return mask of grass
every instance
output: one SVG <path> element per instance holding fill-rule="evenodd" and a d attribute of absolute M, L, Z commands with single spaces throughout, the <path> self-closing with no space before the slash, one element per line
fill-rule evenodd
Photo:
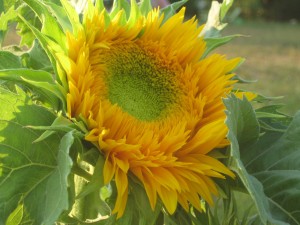
<path fill-rule="evenodd" d="M 243 85 L 240 87 L 253 91 L 255 91 L 266 96 L 285 96 L 279 102 L 285 105 L 281 111 L 289 114 L 294 115 L 297 110 L 300 110 L 300 24 L 256 22 L 244 22 L 240 24 L 232 24 L 225 28 L 223 35 L 238 34 L 246 35 L 249 37 L 240 37 L 235 39 L 230 43 L 215 51 L 226 54 L 229 57 L 235 57 L 240 56 L 246 58 L 245 63 L 237 70 L 237 74 L 242 77 L 249 80 L 258 80 L 253 84 Z"/>

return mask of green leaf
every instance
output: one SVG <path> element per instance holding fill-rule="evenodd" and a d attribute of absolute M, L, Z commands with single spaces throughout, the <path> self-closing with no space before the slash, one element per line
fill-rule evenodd
<path fill-rule="evenodd" d="M 0 70 L 0 78 L 18 82 L 22 82 L 23 80 L 24 79 L 36 81 L 41 82 L 46 82 L 52 84 L 54 84 L 54 82 L 53 78 L 51 74 L 45 71 L 41 70 L 32 70 L 24 68 L 19 68 L 21 69 L 6 69 Z"/>
<path fill-rule="evenodd" d="M 8 26 L 8 22 L 12 21 L 16 21 L 17 15 L 16 10 L 15 12 L 14 6 L 18 4 L 19 2 L 20 1 L 10 0 L 1 0 L 0 3 L 0 49 L 5 38 L 6 32 L 9 28 Z"/>
<path fill-rule="evenodd" d="M 230 166 L 236 172 L 255 203 L 258 213 L 263 224 L 285 225 L 289 224 L 294 225 L 300 225 L 299 203 L 296 199 L 300 199 L 300 192 L 299 188 L 300 182 L 300 150 L 300 128 L 300 113 L 298 113 L 285 134 L 278 132 L 267 132 L 263 135 L 259 137 L 259 128 L 255 113 L 250 103 L 245 99 L 241 100 L 231 95 L 231 98 L 223 100 L 227 109 L 226 113 L 227 117 L 226 123 L 229 129 L 228 138 L 231 143 L 231 159 Z"/>
<path fill-rule="evenodd" d="M 8 28 L 8 22 L 16 18 L 17 16 L 17 14 L 15 10 L 14 11 L 14 7 L 12 7 L 10 8 L 5 12 L 2 12 L 2 14 L 0 10 L 0 30 L 6 31 Z"/>
<path fill-rule="evenodd" d="M 22 60 L 23 60 L 26 67 L 31 69 L 38 70 L 46 70 L 50 72 L 53 72 L 53 69 L 50 61 L 47 55 L 44 50 L 41 46 L 37 40 L 35 40 L 33 47 L 27 52 L 21 55 Z"/>
<path fill-rule="evenodd" d="M 2 0 L 0 3 L 0 13 L 1 13 L 5 10 L 4 6 L 4 2 Z"/>
<path fill-rule="evenodd" d="M 259 136 L 259 127 L 254 110 L 252 106 L 246 98 L 244 98 L 241 100 L 233 95 L 231 95 L 229 99 L 224 99 L 224 103 L 227 109 L 226 116 L 227 114 L 227 119 L 226 123 L 230 130 L 228 135 L 233 139 L 233 134 L 238 141 L 238 146 L 233 146 L 239 148 L 246 147 L 254 143 L 258 140 Z"/>
<path fill-rule="evenodd" d="M 29 47 L 31 47 L 35 38 L 35 36 L 32 31 L 27 24 L 30 24 L 35 27 L 40 28 L 42 25 L 36 15 L 30 8 L 28 5 L 22 4 L 24 5 L 22 5 L 16 9 L 18 16 L 21 15 L 25 19 L 23 20 L 18 18 L 17 23 L 18 21 L 17 27 L 18 33 L 21 38 L 20 44 L 21 46 L 25 45 Z M 23 22 L 26 21 L 26 23 Z"/>
<path fill-rule="evenodd" d="M 22 68 L 23 66 L 21 60 L 21 58 L 8 51 L 0 51 L 0 70 L 3 69 L 18 68 Z"/>
<path fill-rule="evenodd" d="M 17 211 L 17 207 L 23 207 L 23 215 L 21 223 L 38 224 L 53 224 L 58 218 L 63 211 L 68 209 L 68 194 L 67 190 L 68 184 L 67 179 L 71 170 L 72 162 L 68 154 L 74 138 L 71 132 L 62 137 L 58 135 L 53 135 L 42 142 L 32 143 L 41 133 L 28 128 L 27 125 L 50 125 L 54 119 L 54 115 L 46 109 L 40 106 L 34 105 L 28 97 L 22 92 L 16 94 L 0 88 L 0 154 L 1 169 L 2 171 L 0 179 L 0 223 L 3 224 L 12 213 Z"/>
<path fill-rule="evenodd" d="M 56 75 L 55 78 L 60 84 L 64 84 L 65 77 L 59 77 L 60 74 L 57 73 L 57 62 L 56 55 L 57 53 L 61 53 L 64 51 L 63 50 L 60 45 L 57 44 L 57 43 L 47 36 L 39 31 L 35 26 L 30 23 L 20 14 L 19 13 L 19 17 L 23 22 L 31 31 L 38 40 L 40 44 L 45 51 L 50 60 L 53 67 Z"/>
<path fill-rule="evenodd" d="M 2 0 L 0 4 L 0 12 L 4 11 L 8 9 L 16 3 L 16 0 Z"/>
<path fill-rule="evenodd" d="M 242 148 L 239 139 L 245 137 L 249 134 L 256 138 L 252 139 L 252 143 L 257 140 L 259 134 L 258 130 L 259 128 L 258 123 L 255 117 L 254 111 L 250 103 L 246 99 L 240 100 L 232 94 L 231 98 L 223 100 L 227 110 L 225 115 L 227 115 L 226 124 L 228 126 L 229 130 L 227 137 L 231 144 L 231 162 L 229 163 L 232 170 L 234 170 L 242 181 L 245 187 L 254 201 L 256 205 L 257 210 L 260 214 L 262 222 L 266 224 L 268 215 L 268 211 L 270 211 L 267 201 L 264 198 L 263 188 L 259 181 L 252 176 L 248 174 L 242 161 L 240 158 L 240 149 Z M 252 128 L 252 132 L 248 132 L 247 125 L 251 127 L 255 126 L 255 129 Z"/>
<path fill-rule="evenodd" d="M 24 0 L 24 1 L 36 14 L 39 18 L 42 24 L 42 28 L 41 32 L 54 40 L 64 49 L 66 49 L 66 38 L 59 25 L 57 21 L 53 15 L 49 12 L 47 8 L 41 1 L 35 0 Z"/>
<path fill-rule="evenodd" d="M 23 216 L 23 205 L 19 204 L 17 208 L 11 213 L 7 219 L 6 223 L 4 224 L 9 225 L 19 225 L 21 223 Z"/>
<path fill-rule="evenodd" d="M 62 87 L 60 88 L 59 84 L 53 84 L 46 82 L 41 82 L 27 79 L 22 77 L 22 79 L 26 84 L 27 85 L 33 87 L 32 91 L 35 91 L 40 93 L 44 98 L 43 100 L 46 102 L 48 101 L 50 104 L 50 106 L 56 110 L 61 110 L 65 111 L 66 107 L 66 101 L 64 93 L 64 89 Z"/>
<path fill-rule="evenodd" d="M 0 47 L 1 47 L 4 40 L 5 34 L 5 32 L 0 30 Z"/>
<path fill-rule="evenodd" d="M 9 69 L 7 70 L 0 70 L 0 79 L 8 80 L 15 82 L 19 82 L 28 86 L 32 88 L 34 92 L 38 93 L 40 96 L 42 101 L 48 102 L 54 108 L 59 109 L 60 103 L 64 104 L 65 100 L 63 93 L 63 89 L 58 87 L 60 86 L 54 82 L 51 74 L 45 71 L 40 70 L 18 69 Z"/>
<path fill-rule="evenodd" d="M 243 157 L 242 159 L 246 166 L 246 169 L 262 183 L 264 187 L 264 191 L 266 195 L 272 211 L 272 216 L 278 220 L 291 224 L 300 225 L 300 219 L 299 205 L 300 197 L 300 138 L 300 111 L 295 116 L 290 125 L 284 134 L 276 132 L 269 132 L 262 136 L 257 144 L 248 149 L 246 152 L 242 151 Z M 251 154 L 246 153 L 251 150 Z"/>

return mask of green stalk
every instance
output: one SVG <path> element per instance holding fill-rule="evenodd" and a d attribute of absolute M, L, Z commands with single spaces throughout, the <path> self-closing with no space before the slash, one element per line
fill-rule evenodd
<path fill-rule="evenodd" d="M 99 193 L 95 192 L 93 192 L 84 197 L 76 199 L 71 212 L 71 215 L 82 221 L 86 221 L 88 219 L 94 219 L 98 217 L 98 211 L 96 206 L 96 202 L 99 198 Z M 85 178 L 81 176 L 76 175 L 74 176 L 75 188 L 75 193 L 77 197 L 84 189 L 88 183 L 88 182 Z"/>
<path fill-rule="evenodd" d="M 71 215 L 82 221 L 85 221 L 86 219 L 84 213 L 84 206 L 85 206 L 84 202 L 84 198 L 80 199 L 76 199 L 71 212 Z M 79 176 L 75 175 L 74 177 L 75 187 L 75 193 L 77 197 L 80 192 L 81 192 L 86 184 L 87 184 L 86 180 Z"/>

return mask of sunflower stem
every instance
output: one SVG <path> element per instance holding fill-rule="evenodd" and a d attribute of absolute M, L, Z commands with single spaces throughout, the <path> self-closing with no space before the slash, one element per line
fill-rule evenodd
<path fill-rule="evenodd" d="M 84 210 L 85 204 L 85 198 L 79 198 L 81 199 L 76 199 L 72 210 L 71 214 L 77 218 L 82 221 L 84 221 L 86 220 L 85 213 L 85 208 Z M 84 188 L 87 183 L 85 179 L 80 176 L 75 175 L 75 179 L 74 177 L 75 183 L 75 190 L 76 196 L 78 196 Z"/>
<path fill-rule="evenodd" d="M 97 218 L 98 214 L 98 211 L 96 205 L 94 204 L 95 200 L 99 199 L 99 193 L 97 192 L 92 192 L 84 197 L 76 199 L 72 210 L 71 213 L 73 216 L 82 221 L 86 221 L 88 219 L 93 219 Z M 85 188 L 89 182 L 83 177 L 79 175 L 75 175 L 74 179 L 75 185 L 75 193 L 77 197 Z"/>
<path fill-rule="evenodd" d="M 87 181 L 91 181 L 91 177 L 93 176 L 86 171 L 77 165 L 75 164 L 72 168 L 72 172 L 76 175 L 83 178 Z"/>

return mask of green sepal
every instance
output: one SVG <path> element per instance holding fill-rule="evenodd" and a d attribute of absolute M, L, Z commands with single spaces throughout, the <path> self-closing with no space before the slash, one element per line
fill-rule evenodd
<path fill-rule="evenodd" d="M 286 115 L 280 114 L 276 114 L 272 113 L 264 112 L 257 111 L 256 113 L 256 117 L 259 119 L 264 118 L 268 118 L 281 119 L 286 117 Z"/>
<path fill-rule="evenodd" d="M 135 215 L 139 214 L 138 218 L 138 222 L 135 217 L 134 221 L 137 221 L 137 224 L 142 225 L 153 225 L 157 224 L 157 221 L 162 208 L 162 204 L 158 201 L 155 206 L 154 210 L 152 210 L 148 197 L 143 186 L 138 182 L 133 181 L 129 183 L 132 185 L 132 191 L 130 194 L 134 201 L 134 209 L 138 212 L 133 214 Z"/>
<path fill-rule="evenodd" d="M 280 100 L 284 98 L 284 96 L 275 96 L 275 97 L 273 96 L 269 97 L 271 96 L 266 96 L 261 94 L 257 94 L 259 95 L 255 98 L 255 101 L 262 103 L 273 101 L 278 100 Z"/>
<path fill-rule="evenodd" d="M 244 78 L 242 78 L 242 77 L 238 75 L 234 75 L 234 77 L 232 77 L 232 80 L 236 80 L 239 82 L 237 83 L 244 84 L 255 83 L 258 81 L 256 80 L 248 80 Z"/>
<path fill-rule="evenodd" d="M 217 1 L 212 1 L 212 2 L 208 15 L 207 21 L 202 31 L 201 32 L 200 36 L 204 36 L 205 38 L 220 37 L 220 31 L 225 28 L 227 24 L 222 21 L 231 6 L 233 2 L 233 0 L 226 0 L 222 2 L 224 3 L 220 3 Z"/>
<path fill-rule="evenodd" d="M 80 195 L 76 196 L 77 199 L 82 198 L 93 192 L 98 192 L 98 195 L 100 195 L 100 189 L 104 186 L 103 173 L 104 160 L 103 156 L 99 154 L 99 155 L 98 159 L 94 168 L 94 172 L 91 178 L 91 180 L 82 190 L 79 194 Z"/>
<path fill-rule="evenodd" d="M 109 15 L 110 15 L 111 20 L 112 19 L 116 16 L 119 11 L 124 10 L 126 17 L 124 18 L 128 19 L 130 16 L 132 12 L 131 11 L 132 8 L 130 8 L 130 4 L 125 0 L 114 0 L 113 3 L 112 9 Z"/>
<path fill-rule="evenodd" d="M 204 38 L 204 40 L 206 43 L 206 49 L 201 58 L 203 59 L 204 58 L 211 52 L 218 47 L 228 43 L 229 42 L 234 38 L 243 36 L 241 35 L 235 34 L 237 35 L 233 35 L 222 37 L 210 37 Z"/>
<path fill-rule="evenodd" d="M 161 14 L 165 15 L 164 16 L 163 22 L 161 23 L 164 23 L 171 17 L 176 14 L 176 11 L 185 4 L 188 0 L 181 0 L 177 2 L 175 2 L 173 3 L 160 10 Z"/>
<path fill-rule="evenodd" d="M 130 15 L 128 21 L 129 26 L 132 27 L 133 27 L 140 16 L 141 13 L 137 3 L 136 0 L 131 0 L 130 9 Z"/>
<path fill-rule="evenodd" d="M 79 131 L 77 129 L 76 125 L 62 115 L 58 115 L 50 126 L 28 126 L 28 128 L 30 128 L 34 130 L 41 130 L 41 131 L 45 130 L 40 137 L 39 137 L 33 142 L 39 142 L 44 140 L 53 134 L 57 132 L 65 132 L 65 133 L 69 132 L 73 132 L 74 137 L 80 138 L 80 139 L 84 138 L 84 134 L 83 134 Z"/>
<path fill-rule="evenodd" d="M 232 5 L 234 0 L 224 0 L 221 4 L 217 1 L 212 1 L 212 2 L 208 15 L 207 21 L 200 35 L 200 36 L 204 36 L 206 38 L 211 38 L 220 37 L 220 31 L 225 28 L 227 24 L 222 22 L 224 21 L 223 20 L 228 11 Z"/>
<path fill-rule="evenodd" d="M 119 21 L 120 25 L 126 25 L 127 22 L 130 16 L 131 12 L 129 3 L 125 0 L 115 0 L 113 3 L 113 5 L 110 13 L 107 13 L 106 9 L 104 14 L 105 18 L 105 22 L 106 28 L 112 19 L 113 20 L 116 15 L 121 11 L 122 12 L 121 17 Z"/>
<path fill-rule="evenodd" d="M 79 156 L 81 161 L 87 162 L 89 164 L 95 167 L 98 160 L 98 159 L 100 152 L 97 148 L 96 150 L 95 147 L 92 147 L 92 148 L 86 151 L 81 151 L 81 154 Z"/>
<path fill-rule="evenodd" d="M 63 7 L 72 26 L 72 32 L 75 36 L 77 35 L 79 30 L 81 29 L 81 25 L 80 21 L 79 16 L 74 7 L 66 0 L 60 0 Z"/>
<path fill-rule="evenodd" d="M 193 224 L 193 220 L 192 217 L 194 216 L 190 215 L 190 213 L 185 211 L 185 210 L 180 207 L 178 207 L 176 211 L 173 215 L 170 215 L 166 213 L 164 213 L 164 224 L 167 225 L 188 225 Z M 194 221 L 196 221 L 195 225 L 199 225 L 199 221 L 198 219 L 194 219 Z M 206 225 L 208 225 L 207 223 Z"/>
<path fill-rule="evenodd" d="M 94 6 L 92 1 L 90 0 L 88 0 L 86 4 L 84 9 L 83 10 L 84 18 L 83 16 L 83 21 L 86 21 L 87 18 L 92 18 L 94 15 Z"/>
<path fill-rule="evenodd" d="M 98 12 L 102 12 L 105 8 L 103 1 L 104 0 L 96 0 L 95 3 L 96 8 L 100 11 Z"/>
<path fill-rule="evenodd" d="M 151 0 L 142 0 L 140 3 L 140 7 L 139 5 L 141 13 L 141 14 L 145 16 L 152 10 Z"/>
<path fill-rule="evenodd" d="M 235 0 L 224 0 L 221 5 L 220 16 L 220 20 L 222 21 L 226 15 L 228 11 L 231 7 L 234 1 Z"/>
<path fill-rule="evenodd" d="M 60 5 L 54 3 L 50 0 L 44 0 L 43 2 L 48 8 L 50 13 L 54 15 L 56 18 L 58 23 L 61 27 L 64 33 L 68 32 L 66 31 L 72 32 L 72 25 L 68 17 L 64 8 Z"/>
<path fill-rule="evenodd" d="M 268 131 L 285 132 L 288 126 L 291 122 L 292 121 L 292 117 L 282 113 L 278 111 L 284 105 L 268 105 L 260 108 L 256 109 L 256 115 L 260 124 L 261 128 L 266 131 Z"/>
<path fill-rule="evenodd" d="M 148 197 L 144 189 L 138 180 L 134 177 L 129 177 L 129 193 L 125 211 L 123 216 L 116 220 L 116 215 L 112 215 L 108 220 L 108 224 L 115 225 L 126 225 L 130 224 L 149 225 L 154 225 L 158 224 L 158 218 L 162 209 L 162 204 L 158 201 L 154 210 L 152 210 Z M 109 207 L 114 208 L 114 204 L 111 202 L 114 202 L 116 197 L 116 189 L 113 182 L 112 184 L 113 194 L 109 199 L 108 203 L 111 203 Z"/>

